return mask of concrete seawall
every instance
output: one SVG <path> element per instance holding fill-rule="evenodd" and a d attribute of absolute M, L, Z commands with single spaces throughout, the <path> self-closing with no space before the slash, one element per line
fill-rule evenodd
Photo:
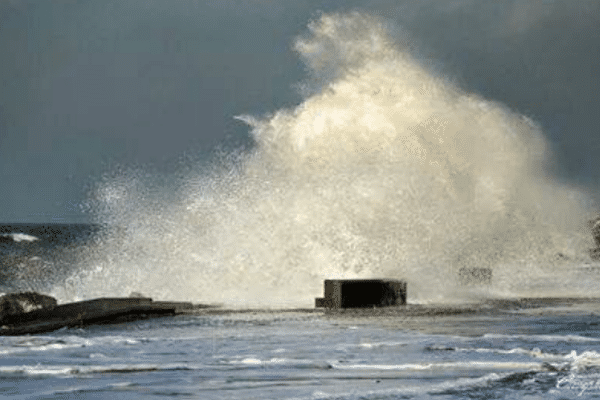
<path fill-rule="evenodd" d="M 92 300 L 70 303 L 49 308 L 43 308 L 24 313 L 4 316 L 0 322 L 0 335 L 14 335 L 33 334 L 53 331 L 65 327 L 75 327 L 96 324 L 103 324 L 116 323 L 169 315 L 176 315 L 196 309 L 208 307 L 184 302 L 155 302 L 148 298 L 100 298 Z"/>

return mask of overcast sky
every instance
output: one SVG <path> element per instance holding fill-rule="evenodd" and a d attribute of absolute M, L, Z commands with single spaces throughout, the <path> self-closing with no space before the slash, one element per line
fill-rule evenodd
<path fill-rule="evenodd" d="M 362 10 L 388 19 L 411 36 L 421 55 L 466 89 L 503 104 L 540 122 L 556 156 L 546 170 L 559 179 L 598 193 L 600 172 L 600 18 L 600 4 L 597 0 L 561 1 L 527 0 L 439 0 L 381 1 L 229 0 L 209 1 L 193 0 L 1 0 L 0 13 L 0 221 L 69 221 L 86 220 L 79 207 L 91 182 L 114 165 L 148 165 L 157 170 L 173 168 L 186 154 L 205 155 L 217 148 L 252 146 L 247 127 L 232 118 L 240 114 L 263 114 L 301 102 L 294 85 L 307 76 L 304 67 L 292 49 L 293 41 L 320 12 Z"/>

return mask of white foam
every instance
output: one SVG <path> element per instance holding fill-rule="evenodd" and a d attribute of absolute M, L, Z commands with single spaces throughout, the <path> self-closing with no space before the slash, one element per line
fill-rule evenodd
<path fill-rule="evenodd" d="M 7 337 L 3 338 L 0 342 L 0 354 L 11 354 L 35 352 L 60 351 L 65 349 L 80 348 L 91 348 L 109 346 L 135 346 L 157 339 L 137 338 L 121 336 L 117 335 L 113 336 L 100 336 L 92 338 L 86 338 L 72 335 L 68 335 L 57 339 L 53 337 L 43 336 L 34 337 L 26 339 Z"/>
<path fill-rule="evenodd" d="M 385 398 L 389 397 L 394 398 L 398 396 L 416 396 L 421 399 L 420 395 L 441 393 L 450 390 L 462 388 L 477 387 L 486 387 L 493 383 L 504 379 L 512 374 L 512 372 L 506 373 L 502 373 L 492 372 L 476 378 L 461 378 L 450 380 L 440 383 L 436 383 L 424 385 L 404 383 L 397 388 L 389 388 L 377 390 L 358 390 L 342 392 L 338 391 L 334 394 L 321 391 L 314 392 L 313 396 L 293 399 L 309 399 L 313 400 L 320 399 L 353 399 L 376 398 Z"/>
<path fill-rule="evenodd" d="M 405 346 L 408 344 L 405 342 L 395 342 L 391 341 L 393 342 L 364 342 L 357 345 L 357 346 L 368 349 L 384 347 L 400 347 Z"/>
<path fill-rule="evenodd" d="M 78 365 L 43 365 L 21 366 L 0 366 L 0 374 L 19 374 L 32 376 L 41 375 L 62 375 L 64 376 L 109 373 L 121 373 L 174 370 L 197 370 L 204 367 L 200 365 L 177 364 L 173 363 L 169 364 L 150 364 L 140 363 L 138 364 L 127 364 L 95 365 L 86 366 Z"/>
<path fill-rule="evenodd" d="M 340 343 L 335 345 L 335 350 L 348 351 L 354 351 L 358 348 L 367 349 L 373 349 L 383 347 L 399 347 L 406 346 L 409 342 L 399 341 L 387 341 L 383 342 L 373 342 L 351 343 Z"/>
<path fill-rule="evenodd" d="M 561 342 L 596 342 L 600 341 L 599 338 L 586 337 L 577 335 L 521 335 L 491 334 L 486 334 L 482 336 L 487 339 L 496 339 L 519 340 L 528 342 L 529 341 L 537 342 L 538 341 Z"/>
<path fill-rule="evenodd" d="M 34 236 L 22 233 L 10 233 L 8 234 L 1 234 L 0 236 L 9 237 L 15 242 L 23 242 L 21 241 L 29 242 L 33 242 L 38 240 L 40 239 Z"/>
<path fill-rule="evenodd" d="M 571 369 L 574 371 L 583 370 L 587 369 L 591 367 L 600 367 L 600 353 L 595 351 L 587 350 L 578 355 L 576 351 L 572 351 L 566 358 L 567 360 L 571 361 Z"/>
<path fill-rule="evenodd" d="M 333 369 L 348 370 L 370 370 L 393 371 L 413 371 L 436 370 L 521 370 L 533 370 L 540 371 L 545 369 L 544 363 L 524 362 L 507 362 L 485 361 L 473 361 L 457 362 L 450 361 L 446 362 L 432 362 L 418 363 L 396 364 L 360 364 L 332 363 Z"/>
<path fill-rule="evenodd" d="M 329 369 L 333 367 L 327 362 L 316 360 L 312 360 L 294 359 L 273 357 L 268 359 L 261 359 L 253 357 L 247 357 L 240 360 L 232 360 L 228 361 L 228 364 L 235 365 L 262 367 L 270 367 L 275 366 L 277 367 L 311 369 L 311 368 L 322 369 Z"/>

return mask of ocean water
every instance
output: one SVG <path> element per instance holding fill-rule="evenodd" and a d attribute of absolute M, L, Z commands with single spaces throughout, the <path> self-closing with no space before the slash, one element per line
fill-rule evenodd
<path fill-rule="evenodd" d="M 93 241 L 98 239 L 99 227 L 92 224 L 41 224 L 13 223 L 0 225 L 0 293 L 27 290 L 49 291 L 56 285 L 63 283 L 65 279 L 77 270 L 77 260 L 76 255 L 82 246 L 91 245 Z"/>
<path fill-rule="evenodd" d="M 600 398 L 600 305 L 596 303 L 566 311 L 555 306 L 542 309 L 515 308 L 500 312 L 484 308 L 464 314 L 406 315 L 401 311 L 361 311 L 329 312 L 309 310 L 265 311 L 213 311 L 209 314 L 168 317 L 122 324 L 62 330 L 44 335 L 0 338 L 0 394 L 5 398 L 39 399 L 172 398 L 208 399 L 476 399 L 505 398 L 542 399 Z"/>
<path fill-rule="evenodd" d="M 592 398 L 600 396 L 598 304 L 593 301 L 542 302 L 535 307 L 503 301 L 520 298 L 596 297 L 600 281 L 599 265 L 588 257 L 593 244 L 587 222 L 598 210 L 585 193 L 546 174 L 546 165 L 554 159 L 539 124 L 503 105 L 462 89 L 413 46 L 409 35 L 389 22 L 360 12 L 319 15 L 293 44 L 310 77 L 297 85 L 304 98 L 297 106 L 260 116 L 242 114 L 236 118 L 249 127 L 255 146 L 213 155 L 211 160 L 187 160 L 176 172 L 160 172 L 141 166 L 119 166 L 100 177 L 88 194 L 89 225 L 5 226 L 0 234 L 0 291 L 37 290 L 64 302 L 138 292 L 158 300 L 181 300 L 222 305 L 217 311 L 116 325 L 63 330 L 44 335 L 0 338 L 0 393 L 6 398 L 304 398 L 308 399 L 503 398 Z M 408 283 L 409 309 L 334 313 L 313 310 L 314 298 L 321 296 L 324 278 L 404 278 Z M 458 272 L 463 267 L 483 267 L 492 269 L 492 285 L 462 285 Z"/>

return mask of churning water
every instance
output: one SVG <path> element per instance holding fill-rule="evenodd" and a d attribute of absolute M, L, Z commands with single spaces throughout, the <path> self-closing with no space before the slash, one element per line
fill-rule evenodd
<path fill-rule="evenodd" d="M 97 222 L 105 226 L 101 239 L 79 252 L 80 270 L 52 293 L 63 300 L 141 292 L 153 297 L 243 305 L 311 305 L 325 278 L 380 277 L 408 279 L 410 302 L 449 301 L 475 295 L 502 296 L 586 293 L 588 280 L 571 271 L 589 260 L 587 252 L 592 242 L 583 228 L 590 215 L 584 195 L 551 179 L 543 173 L 551 157 L 538 124 L 525 116 L 515 114 L 505 106 L 464 91 L 418 55 L 407 36 L 380 19 L 360 13 L 321 15 L 294 44 L 311 77 L 300 86 L 305 96 L 300 105 L 260 117 L 245 115 L 236 117 L 249 125 L 256 146 L 215 158 L 214 162 L 187 166 L 172 176 L 153 174 L 141 169 L 125 168 L 107 175 L 96 187 L 91 200 Z M 457 270 L 464 267 L 492 267 L 495 284 L 478 293 L 457 289 Z"/>
<path fill-rule="evenodd" d="M 599 320 L 596 303 L 589 309 L 563 315 L 547 308 L 538 313 L 518 309 L 497 313 L 479 312 L 475 314 L 412 317 L 393 312 L 380 315 L 372 312 L 340 313 L 285 311 L 179 316 L 117 325 L 67 329 L 44 335 L 0 338 L 0 393 L 4 398 L 25 399 L 145 399 L 149 398 L 224 399 L 305 399 L 309 400 L 394 399 L 465 399 L 516 398 L 533 399 L 599 398 L 600 388 Z"/>

